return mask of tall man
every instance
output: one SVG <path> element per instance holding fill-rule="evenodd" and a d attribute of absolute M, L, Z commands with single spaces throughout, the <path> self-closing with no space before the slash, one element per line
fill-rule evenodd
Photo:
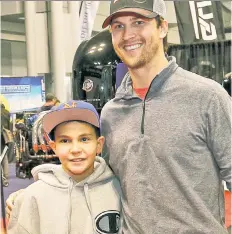
<path fill-rule="evenodd" d="M 114 48 L 117 54 L 128 67 L 129 71 L 124 78 L 113 100 L 109 101 L 104 107 L 101 114 L 102 128 L 103 134 L 106 138 L 105 157 L 109 158 L 109 163 L 113 170 L 120 180 L 123 193 L 122 203 L 124 220 L 123 225 L 123 234 L 222 234 L 227 233 L 224 224 L 224 202 L 222 180 L 226 181 L 228 188 L 231 189 L 231 104 L 229 96 L 220 84 L 187 71 L 178 66 L 174 57 L 166 57 L 164 51 L 164 42 L 168 29 L 168 24 L 165 18 L 166 14 L 165 3 L 161 0 L 115 0 L 111 2 L 110 14 L 103 24 L 103 28 L 108 26 L 111 33 Z"/>

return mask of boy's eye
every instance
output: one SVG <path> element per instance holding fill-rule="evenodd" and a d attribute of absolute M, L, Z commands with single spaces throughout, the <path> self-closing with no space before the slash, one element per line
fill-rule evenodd
<path fill-rule="evenodd" d="M 58 142 L 63 143 L 68 143 L 70 141 L 67 139 L 62 139 Z"/>
<path fill-rule="evenodd" d="M 81 140 L 82 142 L 86 142 L 89 141 L 89 138 L 85 137 L 82 137 Z"/>

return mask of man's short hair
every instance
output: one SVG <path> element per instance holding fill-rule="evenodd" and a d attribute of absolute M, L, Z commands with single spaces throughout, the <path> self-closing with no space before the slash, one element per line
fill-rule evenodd
<path fill-rule="evenodd" d="M 51 93 L 47 93 L 49 94 L 46 94 L 45 99 L 46 103 L 48 101 L 54 101 L 52 100 L 56 97 Z"/>

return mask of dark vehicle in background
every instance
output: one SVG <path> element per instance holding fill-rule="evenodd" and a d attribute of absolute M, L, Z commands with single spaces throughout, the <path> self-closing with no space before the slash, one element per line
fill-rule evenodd
<path fill-rule="evenodd" d="M 111 41 L 111 34 L 107 31 L 103 31 L 98 34 L 87 41 L 82 42 L 78 48 L 75 55 L 73 63 L 73 99 L 85 100 L 93 104 L 99 112 L 106 102 L 111 99 L 115 96 L 116 88 L 116 70 L 117 66 L 121 61 L 118 57 L 114 51 Z"/>

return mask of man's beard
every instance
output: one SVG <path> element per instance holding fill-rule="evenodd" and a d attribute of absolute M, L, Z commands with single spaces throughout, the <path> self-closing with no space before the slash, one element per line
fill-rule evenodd
<path fill-rule="evenodd" d="M 142 50 L 139 56 L 133 57 L 129 57 L 129 55 L 125 55 L 125 53 L 124 51 L 122 52 L 123 49 L 120 49 L 124 46 L 116 47 L 114 47 L 115 51 L 118 56 L 128 68 L 134 69 L 138 69 L 144 66 L 149 63 L 150 63 L 157 53 L 159 47 L 158 42 L 156 44 L 152 39 L 149 44 L 143 44 L 145 45 Z"/>

